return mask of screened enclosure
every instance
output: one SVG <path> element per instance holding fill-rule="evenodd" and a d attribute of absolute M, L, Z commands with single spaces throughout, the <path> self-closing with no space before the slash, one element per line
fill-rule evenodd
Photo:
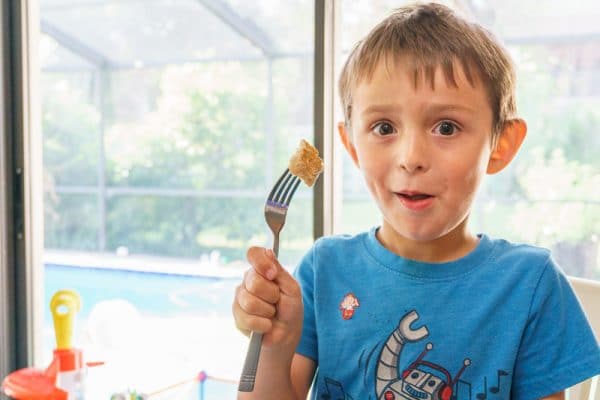
<path fill-rule="evenodd" d="M 283 168 L 301 138 L 312 140 L 312 4 L 308 2 L 284 2 L 274 10 L 272 2 L 259 3 L 183 0 L 169 1 L 41 1 L 41 29 L 42 101 L 46 205 L 46 247 L 52 248 L 194 257 L 218 250 L 224 263 L 244 256 L 240 251 L 252 240 L 267 243 L 261 211 L 264 194 Z M 289 223 L 288 245 L 300 251 L 310 242 L 311 226 L 304 223 Z M 310 220 L 310 192 L 304 191 L 295 205 L 297 222 Z M 285 36 L 276 33 L 294 21 L 293 29 L 286 28 Z"/>
<path fill-rule="evenodd" d="M 87 356 L 112 361 L 111 388 L 161 389 L 204 370 L 211 378 L 205 386 L 205 398 L 232 398 L 248 341 L 235 328 L 229 314 L 233 290 L 245 267 L 245 252 L 249 245 L 270 245 L 271 235 L 264 221 L 263 209 L 266 195 L 302 138 L 313 141 L 314 3 L 309 1 L 263 2 L 196 0 L 125 0 L 103 1 L 41 0 L 39 50 L 44 179 L 45 277 L 46 298 L 66 285 L 80 292 L 84 306 L 78 320 L 77 343 L 85 347 Z M 281 260 L 291 268 L 312 243 L 312 191 L 303 187 L 297 193 L 282 238 Z M 44 338 L 45 358 L 51 355 L 54 334 L 51 319 L 45 309 Z"/>

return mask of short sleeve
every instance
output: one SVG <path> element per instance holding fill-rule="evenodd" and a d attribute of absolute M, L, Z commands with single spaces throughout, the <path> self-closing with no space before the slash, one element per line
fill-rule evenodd
<path fill-rule="evenodd" d="M 314 298 L 315 293 L 314 289 L 315 275 L 314 256 L 316 243 L 311 250 L 304 256 L 294 273 L 294 277 L 296 278 L 300 285 L 302 293 L 304 312 L 302 335 L 298 346 L 295 352 L 312 359 L 316 362 L 318 357 L 318 344 L 316 330 L 315 301 Z"/>
<path fill-rule="evenodd" d="M 513 380 L 512 399 L 524 400 L 537 399 L 563 390 L 600 373 L 600 348 L 588 321 L 576 296 L 566 277 L 550 258 L 541 275 L 530 304 L 529 315 L 517 356 Z"/>

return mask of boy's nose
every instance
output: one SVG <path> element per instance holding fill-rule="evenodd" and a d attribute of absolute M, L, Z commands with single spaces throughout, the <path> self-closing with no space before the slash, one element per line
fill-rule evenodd
<path fill-rule="evenodd" d="M 400 138 L 397 160 L 397 165 L 409 173 L 425 172 L 429 168 L 429 159 L 427 138 L 425 134 L 415 133 L 417 134 L 407 133 Z"/>

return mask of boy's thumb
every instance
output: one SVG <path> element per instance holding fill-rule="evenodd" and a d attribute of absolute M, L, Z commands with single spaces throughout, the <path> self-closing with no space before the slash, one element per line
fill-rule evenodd
<path fill-rule="evenodd" d="M 281 293 L 291 296 L 295 297 L 299 297 L 301 294 L 300 288 L 298 283 L 295 279 L 287 270 L 280 266 L 278 270 L 278 273 L 274 281 L 279 285 Z"/>
<path fill-rule="evenodd" d="M 266 254 L 269 259 L 273 262 L 275 275 L 272 277 L 267 277 L 272 280 L 273 280 L 277 283 L 279 287 L 281 292 L 287 295 L 292 296 L 300 296 L 300 291 L 299 286 L 297 282 L 293 276 L 281 265 L 275 256 L 274 252 L 270 249 L 266 249 Z M 271 276 L 271 269 L 266 273 Z"/>
<path fill-rule="evenodd" d="M 269 280 L 273 280 L 277 274 L 277 266 L 275 261 L 274 263 L 274 256 L 269 255 L 268 251 L 272 253 L 272 251 L 261 247 L 250 247 L 247 252 L 247 259 L 250 264 L 255 271 L 260 275 L 264 277 Z"/>
<path fill-rule="evenodd" d="M 300 292 L 299 285 L 290 273 L 284 268 L 280 264 L 272 250 L 260 247 L 251 247 L 247 253 L 247 258 L 250 263 L 256 272 L 267 279 L 274 282 L 279 286 L 282 293 L 292 296 L 299 296 Z"/>

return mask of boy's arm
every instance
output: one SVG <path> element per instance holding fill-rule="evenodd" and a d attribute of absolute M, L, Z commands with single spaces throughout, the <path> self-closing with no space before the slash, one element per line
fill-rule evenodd
<path fill-rule="evenodd" d="M 232 308 L 234 318 L 238 329 L 247 335 L 251 331 L 264 332 L 254 388 L 253 392 L 238 392 L 238 399 L 242 400 L 295 400 L 306 396 L 316 367 L 314 362 L 295 353 L 302 332 L 303 312 L 302 292 L 298 283 L 293 276 L 280 265 L 272 251 L 263 248 L 253 247 L 248 250 L 247 258 L 252 267 L 246 273 L 241 284 L 237 287 Z"/>
<path fill-rule="evenodd" d="M 311 359 L 295 353 L 291 361 L 291 367 L 289 361 L 283 360 L 277 354 L 273 354 L 268 351 L 263 350 L 261 353 L 259 367 L 253 392 L 238 392 L 238 400 L 248 400 L 252 399 L 269 400 L 303 400 L 307 397 L 313 378 L 316 368 L 315 362 Z"/>
<path fill-rule="evenodd" d="M 316 368 L 316 363 L 312 359 L 296 353 L 292 362 L 291 379 L 297 399 L 306 399 L 313 380 Z"/>
<path fill-rule="evenodd" d="M 565 392 L 563 391 L 559 391 L 561 392 L 554 393 L 553 395 L 539 399 L 542 400 L 564 400 L 565 398 Z"/>

